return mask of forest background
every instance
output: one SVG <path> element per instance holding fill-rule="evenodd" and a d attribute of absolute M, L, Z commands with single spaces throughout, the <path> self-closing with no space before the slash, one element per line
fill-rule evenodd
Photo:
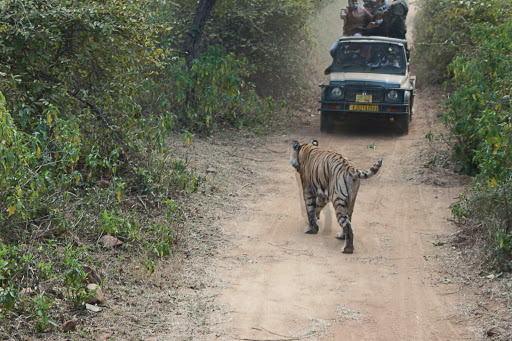
<path fill-rule="evenodd" d="M 331 1 L 295 0 L 215 1 L 204 27 L 193 26 L 199 8 L 197 1 L 139 0 L 135 1 L 9 0 L 0 3 L 0 332 L 7 336 L 57 332 L 56 316 L 73 316 L 95 294 L 83 287 L 92 266 L 110 261 L 120 267 L 129 262 L 142 266 L 150 277 L 159 262 L 174 255 L 187 231 L 186 224 L 199 214 L 191 195 L 213 195 L 223 180 L 221 176 L 211 179 L 199 175 L 184 159 L 176 158 L 171 145 L 180 142 L 186 145 L 206 136 L 228 137 L 233 130 L 262 135 L 278 127 L 283 116 L 291 120 L 305 102 L 317 101 L 311 78 L 315 47 L 310 19 Z M 447 136 L 426 135 L 426 139 L 446 139 L 462 171 L 475 177 L 472 186 L 453 207 L 453 214 L 464 227 L 469 238 L 477 239 L 487 256 L 485 266 L 508 272 L 512 267 L 511 174 L 512 112 L 512 15 L 506 0 L 478 1 L 418 0 L 412 61 L 420 86 L 444 84 L 447 97 L 442 118 L 451 133 Z M 104 235 L 114 236 L 127 245 L 120 264 L 105 258 L 99 242 Z M 200 35 L 198 58 L 188 61 L 186 41 Z"/>

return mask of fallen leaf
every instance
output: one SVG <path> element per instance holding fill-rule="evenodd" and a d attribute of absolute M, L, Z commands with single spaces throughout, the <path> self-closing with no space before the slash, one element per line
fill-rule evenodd
<path fill-rule="evenodd" d="M 102 309 L 99 307 L 95 305 L 89 304 L 85 304 L 86 310 L 88 310 L 92 312 L 100 312 Z"/>
<path fill-rule="evenodd" d="M 118 239 L 115 237 L 108 235 L 104 235 L 100 240 L 100 244 L 105 247 L 110 247 L 114 248 L 123 245 L 123 242 Z"/>
<path fill-rule="evenodd" d="M 76 329 L 77 324 L 78 320 L 75 318 L 71 319 L 73 320 L 69 320 L 63 323 L 59 328 L 60 330 L 64 332 L 67 331 L 75 331 Z"/>
<path fill-rule="evenodd" d="M 507 331 L 503 328 L 499 327 L 493 327 L 487 331 L 487 335 L 489 336 L 493 336 L 498 334 L 502 334 L 506 332 Z"/>

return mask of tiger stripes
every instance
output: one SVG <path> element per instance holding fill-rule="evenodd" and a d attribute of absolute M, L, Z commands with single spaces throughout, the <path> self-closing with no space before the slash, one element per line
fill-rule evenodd
<path fill-rule="evenodd" d="M 301 144 L 297 141 L 292 142 L 290 162 L 300 175 L 309 224 L 304 233 L 315 234 L 319 229 L 317 221 L 321 211 L 330 200 L 333 204 L 338 222 L 342 230 L 336 237 L 340 239 L 345 239 L 345 244 L 342 250 L 343 253 L 353 253 L 353 233 L 351 223 L 355 202 L 361 179 L 370 178 L 378 172 L 382 164 L 381 158 L 367 171 L 358 170 L 352 162 L 345 158 L 339 153 L 321 150 L 318 146 L 318 141 L 314 140 L 309 144 Z"/>

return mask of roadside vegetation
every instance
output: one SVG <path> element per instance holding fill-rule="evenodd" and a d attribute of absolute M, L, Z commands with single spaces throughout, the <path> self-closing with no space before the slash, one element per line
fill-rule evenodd
<path fill-rule="evenodd" d="M 512 271 L 512 77 L 512 14 L 509 1 L 501 0 L 484 1 L 419 0 L 421 9 L 416 17 L 414 60 L 419 79 L 434 83 L 444 83 L 447 94 L 442 120 L 449 129 L 449 141 L 459 165 L 459 171 L 474 176 L 472 186 L 453 206 L 453 214 L 461 222 L 465 222 L 467 239 L 474 241 L 483 240 L 487 266 L 498 271 Z"/>
<path fill-rule="evenodd" d="M 196 195 L 213 195 L 217 185 L 173 153 L 173 145 L 193 143 L 194 136 L 206 136 L 233 129 L 261 134 L 272 128 L 277 114 L 284 112 L 305 97 L 304 75 L 308 73 L 307 56 L 309 37 L 308 19 L 320 4 L 310 0 L 232 2 L 219 0 L 211 13 L 201 44 L 201 55 L 188 66 L 183 51 L 185 37 L 196 33 L 190 28 L 197 5 L 196 1 L 137 0 L 129 1 L 8 0 L 0 3 L 0 332 L 8 338 L 21 339 L 21 335 L 57 332 L 64 321 L 81 313 L 97 292 L 86 288 L 87 283 L 101 284 L 93 269 L 107 268 L 117 271 L 132 266 L 144 268 L 147 276 L 151 276 L 159 262 L 174 255 L 186 241 L 188 219 L 201 215 L 193 200 Z M 114 237 L 117 244 L 124 243 L 115 253 L 104 248 L 101 241 L 104 236 Z M 297 102 L 287 104 L 284 100 L 292 91 Z"/>

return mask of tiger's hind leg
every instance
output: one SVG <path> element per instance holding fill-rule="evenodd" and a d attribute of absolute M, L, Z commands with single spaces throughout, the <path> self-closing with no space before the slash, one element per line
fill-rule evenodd
<path fill-rule="evenodd" d="M 306 209 L 307 210 L 309 226 L 304 230 L 304 233 L 309 234 L 315 234 L 319 232 L 319 227 L 317 221 L 317 198 L 315 194 L 310 192 L 311 191 L 307 191 L 304 194 Z"/>
<path fill-rule="evenodd" d="M 323 191 L 320 189 L 317 190 L 316 203 L 316 217 L 318 221 L 320 218 L 320 213 L 329 201 L 328 193 L 325 189 L 325 191 Z"/>
<path fill-rule="evenodd" d="M 342 231 L 337 234 L 336 237 L 338 239 L 345 240 L 345 234 L 342 228 Z M 351 221 L 351 214 L 349 214 L 349 221 Z"/>
<path fill-rule="evenodd" d="M 337 238 L 344 237 L 345 241 L 345 244 L 342 250 L 342 253 L 352 254 L 354 250 L 353 241 L 353 233 L 350 219 L 348 215 L 344 215 L 338 214 L 338 222 L 342 229 L 342 232 L 337 235 Z"/>

